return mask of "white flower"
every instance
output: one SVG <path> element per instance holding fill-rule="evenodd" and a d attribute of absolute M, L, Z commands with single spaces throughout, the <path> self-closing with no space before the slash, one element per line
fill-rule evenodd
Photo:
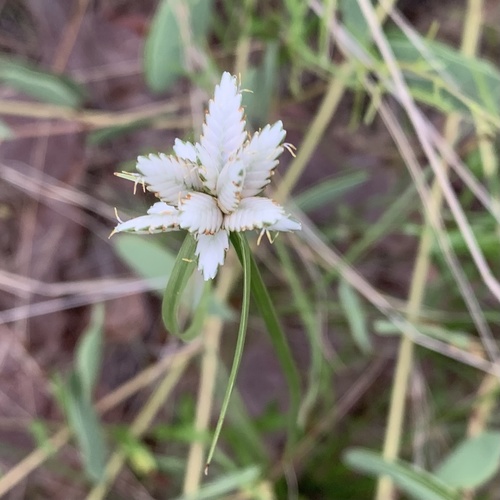
<path fill-rule="evenodd" d="M 266 231 L 293 231 L 301 229 L 301 225 L 286 214 L 282 206 L 263 196 L 258 196 L 269 182 L 283 150 L 283 142 L 285 135 L 281 121 L 265 127 L 250 138 L 245 131 L 245 122 L 241 105 L 241 93 L 235 77 L 225 72 L 215 90 L 214 98 L 210 103 L 200 142 L 195 144 L 176 140 L 173 148 L 176 156 L 158 155 L 140 156 L 137 165 L 138 174 L 123 173 L 119 175 L 137 183 L 141 183 L 161 200 L 153 205 L 145 215 L 118 224 L 113 232 L 152 233 L 185 229 L 197 239 L 196 255 L 198 259 L 198 268 L 203 274 L 205 280 L 214 278 L 219 265 L 223 264 L 226 252 L 229 247 L 229 232 L 255 230 Z"/>

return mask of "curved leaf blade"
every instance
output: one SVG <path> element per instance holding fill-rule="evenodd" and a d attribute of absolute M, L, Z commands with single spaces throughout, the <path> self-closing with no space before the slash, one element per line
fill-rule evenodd
<path fill-rule="evenodd" d="M 239 233 L 232 233 L 231 238 L 233 245 L 236 240 L 241 253 L 241 261 L 243 269 L 243 293 L 241 314 L 236 346 L 231 370 L 219 417 L 210 449 L 208 454 L 207 463 L 207 468 L 211 461 L 222 427 L 228 408 L 231 396 L 236 380 L 243 352 L 244 344 L 246 336 L 250 303 L 251 279 L 251 252 L 247 240 Z"/>
<path fill-rule="evenodd" d="M 164 324 L 168 331 L 185 341 L 191 340 L 197 336 L 201 329 L 202 324 L 208 309 L 210 297 L 210 282 L 206 281 L 200 301 L 195 310 L 194 315 L 190 324 L 184 331 L 179 324 L 178 319 L 178 313 L 181 303 L 183 293 L 196 266 L 195 254 L 196 242 L 191 234 L 187 234 L 177 256 L 167 285 L 163 296 L 162 307 L 162 316 Z"/>
<path fill-rule="evenodd" d="M 58 75 L 45 71 L 39 69 L 23 61 L 18 61 L 0 56 L 0 81 L 8 85 L 41 101 L 73 108 L 81 106 L 85 98 L 85 93 L 83 88 L 66 76 Z"/>
<path fill-rule="evenodd" d="M 451 487 L 429 472 L 416 468 L 405 462 L 399 461 L 391 463 L 386 461 L 377 453 L 363 449 L 350 449 L 344 456 L 345 463 L 355 469 L 373 476 L 385 475 L 390 477 L 399 488 L 418 500 L 459 500 L 459 495 L 457 490 Z"/>
<path fill-rule="evenodd" d="M 488 431 L 474 437 L 464 440 L 443 462 L 435 472 L 436 476 L 451 485 L 460 488 L 475 488 L 484 484 L 496 474 L 500 466 L 500 432 L 496 431 Z"/>

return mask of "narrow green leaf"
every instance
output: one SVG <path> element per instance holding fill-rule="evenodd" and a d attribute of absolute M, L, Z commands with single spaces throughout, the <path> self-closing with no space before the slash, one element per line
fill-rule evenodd
<path fill-rule="evenodd" d="M 97 482 L 101 480 L 103 475 L 106 457 L 106 450 L 104 436 L 98 418 L 90 400 L 86 396 L 83 389 L 82 384 L 77 374 L 73 373 L 70 377 L 66 392 L 66 410 L 69 424 L 75 434 L 82 456 L 86 473 L 93 481 Z"/>
<path fill-rule="evenodd" d="M 159 4 L 152 21 L 149 33 L 146 40 L 144 54 L 144 64 L 145 78 L 148 85 L 154 92 L 161 92 L 166 90 L 181 76 L 185 73 L 184 62 L 184 51 L 183 42 L 192 37 L 191 43 L 199 45 L 205 40 L 206 34 L 212 23 L 213 0 L 162 0 Z M 186 27 L 177 21 L 188 19 L 187 29 L 191 32 L 186 34 Z"/>
<path fill-rule="evenodd" d="M 498 90 L 500 83 L 500 73 L 497 68 L 488 62 L 477 58 L 468 57 L 448 46 L 432 40 L 419 39 L 420 47 L 399 32 L 388 33 L 388 40 L 396 56 L 406 71 L 407 81 L 411 90 L 417 98 L 440 109 L 447 111 L 470 111 L 472 107 L 484 107 L 489 113 L 493 113 L 498 116 L 500 112 L 500 97 Z"/>
<path fill-rule="evenodd" d="M 365 182 L 368 178 L 367 171 L 362 171 L 356 172 L 341 176 L 337 176 L 321 180 L 321 181 L 304 192 L 294 197 L 294 201 L 300 209 L 306 212 L 310 212 L 327 204 L 329 204 L 349 190 Z"/>
<path fill-rule="evenodd" d="M 79 343 L 76 354 L 76 372 L 81 384 L 82 391 L 85 398 L 90 401 L 95 382 L 100 371 L 102 356 L 102 347 L 103 341 L 102 336 L 102 332 L 105 316 L 103 304 L 97 304 L 93 309 L 90 324 L 82 336 Z"/>
<path fill-rule="evenodd" d="M 252 296 L 264 321 L 285 376 L 290 394 L 290 406 L 288 424 L 288 448 L 293 446 L 297 437 L 297 421 L 301 397 L 300 376 L 291 352 L 285 335 L 280 324 L 278 317 L 273 305 L 266 286 L 262 279 L 260 272 L 251 252 L 250 255 L 251 269 L 252 275 L 251 282 Z M 238 239 L 232 233 L 231 240 L 241 262 L 243 257 L 243 250 Z"/>
<path fill-rule="evenodd" d="M 271 109 L 272 98 L 276 87 L 276 77 L 278 73 L 278 63 L 279 47 L 276 42 L 271 42 L 266 45 L 263 61 L 261 65 L 257 67 L 250 67 L 246 73 L 242 82 L 242 88 L 247 89 L 252 89 L 252 92 L 245 92 L 243 95 L 243 102 L 248 120 L 257 128 L 265 125 L 268 121 L 269 114 Z"/>
<path fill-rule="evenodd" d="M 445 482 L 458 488 L 476 488 L 481 486 L 493 477 L 498 472 L 500 465 L 500 432 L 496 431 L 487 431 L 475 437 L 467 439 L 457 446 L 436 470 L 435 475 Z"/>
<path fill-rule="evenodd" d="M 213 440 L 207 458 L 207 468 L 211 461 L 222 427 L 229 404 L 230 399 L 236 380 L 243 352 L 244 344 L 246 336 L 250 303 L 251 279 L 251 266 L 250 259 L 251 253 L 246 238 L 239 233 L 231 233 L 231 239 L 234 243 L 236 240 L 242 255 L 240 257 L 243 269 L 243 292 L 241 314 L 236 346 L 231 370 L 229 376 L 228 382 L 219 417 L 214 434 Z"/>
<path fill-rule="evenodd" d="M 206 43 L 207 32 L 210 30 L 213 20 L 213 14 L 214 0 L 189 0 L 190 10 L 190 16 L 192 28 L 192 34 L 197 44 L 201 44 Z"/>
<path fill-rule="evenodd" d="M 97 146 L 139 130 L 148 127 L 151 123 L 151 119 L 145 120 L 138 120 L 134 122 L 123 125 L 108 127 L 90 132 L 87 137 L 87 143 L 92 146 Z"/>
<path fill-rule="evenodd" d="M 252 466 L 238 471 L 223 475 L 216 480 L 203 486 L 198 492 L 177 497 L 175 500 L 209 500 L 217 498 L 222 498 L 222 496 L 230 492 L 238 489 L 242 490 L 258 480 L 261 474 L 260 468 L 256 466 Z"/>
<path fill-rule="evenodd" d="M 83 103 L 85 96 L 84 88 L 65 76 L 58 75 L 45 71 L 39 69 L 23 61 L 19 61 L 0 56 L 0 81 L 41 101 L 74 108 L 78 107 Z"/>
<path fill-rule="evenodd" d="M 438 325 L 417 323 L 415 326 L 421 332 L 429 336 L 440 340 L 464 350 L 471 350 L 476 338 L 466 332 L 447 329 Z M 374 330 L 380 335 L 401 335 L 401 330 L 396 327 L 393 323 L 385 320 L 376 320 L 374 323 Z"/>
<path fill-rule="evenodd" d="M 195 310 L 194 315 L 190 324 L 186 329 L 181 328 L 178 321 L 178 313 L 181 303 L 183 293 L 196 266 L 195 255 L 196 242 L 190 234 L 187 234 L 176 258 L 175 263 L 163 296 L 162 307 L 162 316 L 165 326 L 169 332 L 185 341 L 191 340 L 199 334 L 204 319 L 208 309 L 210 296 L 210 282 L 206 282 L 199 302 Z"/>
<path fill-rule="evenodd" d="M 340 0 L 339 4 L 339 8 L 342 18 L 343 23 L 347 29 L 360 45 L 366 47 L 371 39 L 371 31 L 368 26 L 357 0 Z"/>
<path fill-rule="evenodd" d="M 145 42 L 144 57 L 144 66 L 146 82 L 151 89 L 156 92 L 164 91 L 170 87 L 183 71 L 182 56 L 181 37 L 175 15 L 175 9 L 179 8 L 180 0 L 162 0 L 159 4 L 152 21 L 149 33 Z"/>
<path fill-rule="evenodd" d="M 346 281 L 342 279 L 339 284 L 339 296 L 340 302 L 344 310 L 354 340 L 358 347 L 365 355 L 372 351 L 372 346 L 366 322 L 366 316 L 361 302 L 358 295 L 350 285 Z"/>
<path fill-rule="evenodd" d="M 416 499 L 421 500 L 458 500 L 459 496 L 458 492 L 435 476 L 424 470 L 414 467 L 409 464 L 402 461 L 391 463 L 387 462 L 377 453 L 363 449 L 350 449 L 344 456 L 344 461 L 353 468 L 373 476 L 385 475 L 390 477 L 399 488 Z"/>

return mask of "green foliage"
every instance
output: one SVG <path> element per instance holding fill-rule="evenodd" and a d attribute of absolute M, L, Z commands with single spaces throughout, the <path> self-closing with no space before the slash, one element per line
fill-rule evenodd
<path fill-rule="evenodd" d="M 106 447 L 104 438 L 104 434 L 95 411 L 90 400 L 87 397 L 82 382 L 77 373 L 71 374 L 66 390 L 66 410 L 69 424 L 75 434 L 88 477 L 95 482 L 99 482 L 103 476 L 106 457 Z"/>
<path fill-rule="evenodd" d="M 115 431 L 114 436 L 118 442 L 122 451 L 124 452 L 128 461 L 135 472 L 139 475 L 147 475 L 157 470 L 157 466 L 156 459 L 154 455 L 147 446 L 125 428 L 120 428 Z"/>
<path fill-rule="evenodd" d="M 378 454 L 367 450 L 357 449 L 353 449 L 346 452 L 344 459 L 347 464 L 353 468 L 363 472 L 374 476 L 383 475 L 389 476 L 401 489 L 417 500 L 457 500 L 460 498 L 457 490 L 448 485 L 437 477 L 423 470 L 412 466 L 402 461 L 394 463 L 390 463 L 386 461 Z"/>
<path fill-rule="evenodd" d="M 485 60 L 465 56 L 451 47 L 435 41 L 418 38 L 418 46 L 413 42 L 396 31 L 388 34 L 388 40 L 400 64 L 405 71 L 409 87 L 416 98 L 445 112 L 459 111 L 468 113 L 480 111 L 498 124 L 500 112 L 500 97 L 497 91 L 500 85 L 500 70 Z"/>
<path fill-rule="evenodd" d="M 177 0 L 162 0 L 159 4 L 156 12 L 153 18 L 148 36 L 146 40 L 144 52 L 144 71 L 147 84 L 154 92 L 161 92 L 167 90 L 181 75 L 185 74 L 185 44 L 189 42 L 199 43 L 205 37 L 210 25 L 212 6 L 212 0 L 191 0 L 184 2 Z"/>
<path fill-rule="evenodd" d="M 220 478 L 208 483 L 204 486 L 196 493 L 179 496 L 174 499 L 177 500 L 208 500 L 216 498 L 223 498 L 221 496 L 236 490 L 247 490 L 253 487 L 261 475 L 260 467 L 254 466 L 224 474 Z"/>
<path fill-rule="evenodd" d="M 43 102 L 69 107 L 76 108 L 82 105 L 85 98 L 85 92 L 83 88 L 66 76 L 54 74 L 40 69 L 23 61 L 11 59 L 0 55 L 0 81 Z"/>
<path fill-rule="evenodd" d="M 359 172 L 349 173 L 339 176 L 323 179 L 318 183 L 296 196 L 294 200 L 295 204 L 307 213 L 330 204 L 349 190 L 364 183 L 368 178 L 367 172 L 363 171 L 357 171 Z"/>
<path fill-rule="evenodd" d="M 183 244 L 177 255 L 172 271 L 163 296 L 162 309 L 162 315 L 165 326 L 169 332 L 177 336 L 185 341 L 191 340 L 197 336 L 200 332 L 203 321 L 206 315 L 210 296 L 210 289 L 209 282 L 206 283 L 198 303 L 195 308 L 195 312 L 191 324 L 186 328 L 182 328 L 179 323 L 178 319 L 178 315 L 182 297 L 191 276 L 196 266 L 196 263 L 194 254 L 196 243 L 193 237 L 187 233 Z"/>
<path fill-rule="evenodd" d="M 118 256 L 133 269 L 140 276 L 148 281 L 153 289 L 159 290 L 163 291 L 173 270 L 176 257 L 173 252 L 161 245 L 152 239 L 144 238 L 140 238 L 135 235 L 127 234 L 120 234 L 113 237 L 113 242 Z"/>
<path fill-rule="evenodd" d="M 267 288 L 263 280 L 252 254 L 250 254 L 251 280 L 252 297 L 265 324 L 277 356 L 286 378 L 290 396 L 290 404 L 288 430 L 288 446 L 292 448 L 297 438 L 297 430 L 296 426 L 301 394 L 300 379 L 298 371 L 289 346 Z M 240 260 L 243 264 L 243 253 L 242 242 L 233 234 L 231 239 Z"/>
<path fill-rule="evenodd" d="M 309 189 L 298 185 L 287 201 L 289 210 L 305 211 L 304 230 L 290 241 L 284 234 L 273 245 L 259 246 L 251 256 L 246 240 L 234 234 L 231 241 L 244 266 L 243 277 L 224 304 L 196 274 L 195 241 L 188 234 L 178 254 L 162 244 L 168 239 L 118 235 L 111 240 L 117 255 L 162 298 L 162 317 L 169 332 L 187 342 L 200 334 L 207 315 L 226 320 L 214 402 L 224 401 L 214 442 L 209 428 L 198 432 L 194 423 L 197 411 L 193 380 L 197 367 L 178 385 L 176 398 L 143 438 L 134 437 L 125 423 L 115 433 L 115 441 L 139 480 L 153 491 L 158 478 L 168 477 L 169 489 L 160 494 L 173 499 L 185 472 L 188 446 L 215 444 L 219 433 L 224 444 L 215 451 L 213 468 L 198 493 L 176 497 L 183 500 L 240 496 L 247 498 L 370 498 L 378 475 L 390 476 L 401 494 L 417 499 L 444 500 L 460 499 L 461 489 L 477 489 L 484 499 L 496 498 L 493 481 L 500 464 L 500 432 L 488 429 L 475 438 L 465 438 L 468 420 L 483 397 L 470 398 L 483 373 L 461 363 L 480 361 L 492 370 L 478 326 L 487 322 L 496 343 L 500 318 L 490 287 L 470 257 L 470 243 L 445 204 L 440 209 L 446 235 L 479 304 L 478 311 L 469 314 L 436 239 L 432 242 L 421 307 L 412 322 L 424 341 L 416 354 L 428 392 L 421 396 L 432 433 L 462 441 L 444 458 L 438 438 L 422 450 L 427 472 L 401 460 L 390 464 L 379 454 L 355 448 L 344 455 L 348 468 L 338 458 L 353 442 L 380 448 L 387 412 L 389 360 L 383 368 L 383 382 L 366 380 L 379 361 L 370 330 L 383 337 L 383 345 L 399 342 L 402 331 L 394 319 L 408 314 L 408 292 L 418 244 L 426 222 L 423 207 L 430 199 L 420 199 L 414 181 L 406 174 L 402 149 L 414 155 L 429 187 L 434 181 L 424 146 L 418 143 L 413 124 L 394 95 L 395 86 L 358 0 L 260 2 L 223 0 L 159 0 L 145 42 L 143 58 L 144 78 L 150 90 L 175 101 L 186 88 L 174 85 L 181 76 L 197 87 L 209 89 L 217 73 L 234 68 L 235 59 L 242 70 L 243 103 L 248 120 L 256 128 L 281 118 L 299 156 L 278 168 L 277 176 L 286 176 L 300 161 L 311 169 L 303 177 Z M 500 128 L 500 70 L 494 57 L 499 35 L 483 19 L 481 57 L 466 56 L 449 41 L 448 25 L 438 32 L 403 34 L 394 18 L 380 27 L 413 98 L 443 136 L 448 128 L 440 125 L 458 115 L 458 136 L 448 141 L 478 181 L 495 210 L 498 204 L 498 136 Z M 56 376 L 54 394 L 63 408 L 81 454 L 86 476 L 99 483 L 106 465 L 106 437 L 91 400 L 102 362 L 104 309 L 97 307 L 76 351 L 74 365 L 67 380 Z M 1 56 L 0 82 L 39 101 L 73 108 L 69 115 L 88 118 L 101 103 L 88 100 L 89 109 L 80 110 L 86 99 L 85 89 L 66 76 L 52 73 L 36 65 Z M 260 329 L 266 329 L 278 363 L 265 368 L 288 392 L 288 407 L 283 409 L 284 396 L 262 386 L 264 397 L 250 400 L 245 385 L 234 387 L 248 325 L 251 349 L 261 349 Z M 492 211 L 478 203 L 468 184 L 449 171 L 452 188 L 493 275 L 498 276 L 499 228 Z M 160 110 L 156 116 L 124 125 L 118 118 L 116 124 L 87 134 L 89 149 L 154 123 L 163 116 Z M 37 419 L 28 429 L 41 452 L 60 461 L 50 437 L 56 423 Z M 404 148 L 396 149 L 379 113 L 382 103 L 390 106 L 399 128 L 410 139 Z M 334 20 L 350 33 L 354 49 L 365 49 L 367 60 L 360 60 L 336 38 Z M 17 132 L 17 121 L 0 122 L 0 140 L 10 141 Z M 236 319 L 241 315 L 231 375 L 221 364 L 234 344 Z M 297 491 L 289 491 L 283 475 L 297 465 Z M 8 202 L 0 201 L 0 220 L 14 221 Z M 158 356 L 158 344 L 150 345 L 149 337 L 141 347 L 151 359 Z M 405 456 L 411 456 L 409 433 L 403 432 L 401 447 Z M 484 142 L 488 142 L 494 166 L 486 168 Z M 349 154 L 356 169 L 338 171 Z M 328 99 L 334 96 L 340 102 L 323 115 Z M 130 406 L 134 411 L 145 399 L 141 393 Z M 377 87 L 373 96 L 364 85 L 366 80 Z M 354 480 L 351 468 L 365 475 Z M 316 144 L 311 130 L 325 141 Z M 446 358 L 460 353 L 460 363 Z M 494 404 L 498 398 L 498 388 L 491 391 Z M 178 134 L 191 140 L 189 129 Z M 49 284 L 47 295 L 60 285 Z M 255 311 L 250 307 L 249 292 L 253 297 Z M 365 286 L 353 288 L 352 279 Z M 28 122 L 26 134 L 36 128 Z"/>
<path fill-rule="evenodd" d="M 92 403 L 92 391 L 100 369 L 102 352 L 102 331 L 104 319 L 104 311 L 103 306 L 99 306 L 94 309 L 90 325 L 82 335 L 76 354 L 75 370 L 71 373 L 67 382 L 60 387 L 68 422 L 77 440 L 87 475 L 93 482 L 99 482 L 103 476 L 107 452 L 104 436 L 98 417 Z"/>
<path fill-rule="evenodd" d="M 257 127 L 261 127 L 268 123 L 268 118 L 272 103 L 272 99 L 275 94 L 276 88 L 276 79 L 278 68 L 278 52 L 279 48 L 277 43 L 273 41 L 266 45 L 262 62 L 258 67 L 253 66 L 249 67 L 242 81 L 242 88 L 250 91 L 243 93 L 243 105 L 245 109 L 246 116 L 250 123 Z"/>
<path fill-rule="evenodd" d="M 500 432 L 496 431 L 486 431 L 475 437 L 466 439 L 461 443 L 450 453 L 436 470 L 435 475 L 448 484 L 458 488 L 476 488 L 481 486 L 491 479 L 498 471 L 500 467 Z"/>
<path fill-rule="evenodd" d="M 372 345 L 367 326 L 366 315 L 358 294 L 345 280 L 341 280 L 339 286 L 339 298 L 349 324 L 351 333 L 354 341 L 363 354 L 369 354 L 372 350 Z"/>

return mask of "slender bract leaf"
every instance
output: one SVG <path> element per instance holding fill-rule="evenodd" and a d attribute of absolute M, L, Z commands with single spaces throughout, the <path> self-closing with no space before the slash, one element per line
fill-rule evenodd
<path fill-rule="evenodd" d="M 0 57 L 0 81 L 41 101 L 75 108 L 80 106 L 83 102 L 85 97 L 85 93 L 82 87 L 65 76 L 55 74 L 41 70 L 24 62 L 18 61 L 3 57 Z"/>
<path fill-rule="evenodd" d="M 65 397 L 67 417 L 71 428 L 75 434 L 77 440 L 84 464 L 85 470 L 90 479 L 96 482 L 102 479 L 106 457 L 106 449 L 104 440 L 104 436 L 95 411 L 92 405 L 91 400 L 87 398 L 82 386 L 81 381 L 76 373 L 73 373 L 70 378 Z"/>
<path fill-rule="evenodd" d="M 236 346 L 231 371 L 229 375 L 228 383 L 221 410 L 215 431 L 213 440 L 208 454 L 207 463 L 207 468 L 210 463 L 218 440 L 229 404 L 230 398 L 234 387 L 242 356 L 247 328 L 250 303 L 251 280 L 250 249 L 247 241 L 244 236 L 239 233 L 231 233 L 231 240 L 237 242 L 241 252 L 241 261 L 243 269 L 243 293 L 241 314 Z"/>
<path fill-rule="evenodd" d="M 195 255 L 196 242 L 190 234 L 187 234 L 182 246 L 178 253 L 176 260 L 163 296 L 162 309 L 162 315 L 164 324 L 168 331 L 185 341 L 191 340 L 198 335 L 208 308 L 210 293 L 210 281 L 205 282 L 202 295 L 194 313 L 191 323 L 186 329 L 182 329 L 178 321 L 178 314 L 181 303 L 182 295 L 196 266 Z"/>
<path fill-rule="evenodd" d="M 475 437 L 467 439 L 458 446 L 444 461 L 435 471 L 435 475 L 450 485 L 460 488 L 475 488 L 481 486 L 495 475 L 499 469 L 500 465 L 500 432 L 492 431 L 487 431 Z"/>
<path fill-rule="evenodd" d="M 349 324 L 353 339 L 361 351 L 366 354 L 370 353 L 372 349 L 371 341 L 369 335 L 366 323 L 366 316 L 362 305 L 358 295 L 348 283 L 344 280 L 340 280 L 339 287 L 339 298 Z"/>
<path fill-rule="evenodd" d="M 90 324 L 85 333 L 83 334 L 78 346 L 76 356 L 76 372 L 81 384 L 82 391 L 87 400 L 91 400 L 92 391 L 100 371 L 102 356 L 103 337 L 104 313 L 104 304 L 99 304 L 93 307 L 91 320 Z"/>
<path fill-rule="evenodd" d="M 413 498 L 420 500 L 459 500 L 458 492 L 435 476 L 428 472 L 414 467 L 402 461 L 391 463 L 387 462 L 378 454 L 368 450 L 358 449 L 351 449 L 344 456 L 344 461 L 351 467 L 373 476 L 385 475 L 390 477 L 399 488 L 408 494 Z"/>
<path fill-rule="evenodd" d="M 296 426 L 301 396 L 300 379 L 299 373 L 292 355 L 291 351 L 268 292 L 267 288 L 262 279 L 262 277 L 252 254 L 250 254 L 252 277 L 251 281 L 252 295 L 260 313 L 264 321 L 285 376 L 290 394 L 290 408 L 288 424 L 288 448 L 294 445 L 297 435 L 297 428 Z M 232 235 L 231 240 L 241 262 L 243 249 L 241 249 L 239 240 Z"/>

